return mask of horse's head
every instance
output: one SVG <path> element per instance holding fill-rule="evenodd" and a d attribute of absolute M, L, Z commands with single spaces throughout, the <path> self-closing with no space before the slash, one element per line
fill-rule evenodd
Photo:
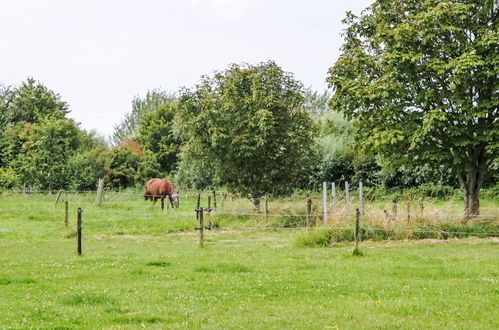
<path fill-rule="evenodd" d="M 179 207 L 179 192 L 177 191 L 175 192 L 174 192 L 170 195 L 170 199 L 173 205 L 177 208 Z"/>

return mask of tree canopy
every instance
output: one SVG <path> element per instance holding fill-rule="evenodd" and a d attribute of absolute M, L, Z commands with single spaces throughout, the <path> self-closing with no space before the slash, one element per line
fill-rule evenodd
<path fill-rule="evenodd" d="M 332 108 L 343 112 L 356 121 L 357 139 L 364 149 L 382 154 L 398 165 L 408 165 L 427 164 L 434 167 L 448 166 L 459 179 L 465 195 L 465 214 L 474 215 L 479 213 L 478 193 L 490 171 L 491 164 L 498 155 L 498 107 L 499 45 L 498 3 L 493 0 L 378 0 L 359 17 L 349 13 L 344 21 L 348 26 L 344 34 L 345 42 L 338 60 L 329 72 L 328 81 L 334 92 L 331 102 Z"/>
<path fill-rule="evenodd" d="M 156 109 L 143 115 L 137 133 L 136 140 L 141 143 L 144 149 L 150 151 L 156 155 L 159 166 L 164 173 L 171 173 L 177 168 L 178 156 L 181 144 L 180 139 L 173 134 L 173 119 L 175 114 L 176 106 L 172 104 L 163 104 Z"/>
<path fill-rule="evenodd" d="M 176 122 L 177 131 L 181 133 L 186 144 L 184 148 L 203 157 L 216 171 L 222 182 L 231 190 L 253 199 L 258 207 L 259 198 L 266 194 L 280 194 L 288 191 L 293 184 L 300 179 L 308 165 L 313 146 L 311 119 L 303 108 L 304 99 L 302 85 L 293 78 L 292 74 L 285 72 L 272 61 L 256 65 L 242 64 L 231 64 L 227 70 L 215 73 L 212 77 L 203 76 L 200 83 L 192 89 L 183 89 L 180 94 Z"/>
<path fill-rule="evenodd" d="M 174 103 L 176 98 L 175 94 L 170 92 L 157 89 L 147 91 L 145 97 L 135 96 L 132 101 L 132 109 L 129 113 L 125 113 L 125 117 L 119 124 L 115 125 L 111 140 L 114 145 L 119 145 L 124 138 L 134 138 L 139 128 L 143 116 L 149 112 L 153 112 L 163 105 Z"/>

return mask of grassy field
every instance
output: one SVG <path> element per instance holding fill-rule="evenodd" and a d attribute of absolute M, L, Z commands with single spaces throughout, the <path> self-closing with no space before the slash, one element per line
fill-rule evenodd
<path fill-rule="evenodd" d="M 212 220 L 223 226 L 238 229 L 207 231 L 205 248 L 199 249 L 195 230 L 194 197 L 183 201 L 179 211 L 165 213 L 132 195 L 109 194 L 101 207 L 94 206 L 95 195 L 66 195 L 62 197 L 70 202 L 70 229 L 63 226 L 63 204 L 53 205 L 55 196 L 35 195 L 27 198 L 5 195 L 0 198 L 0 328 L 108 328 L 112 329 L 161 328 L 309 328 L 313 329 L 358 328 L 498 328 L 497 309 L 499 301 L 499 240 L 495 238 L 475 238 L 440 240 L 362 242 L 363 257 L 352 257 L 352 243 L 339 243 L 323 248 L 298 248 L 295 240 L 307 230 L 246 230 L 242 229 L 278 221 L 251 217 L 222 215 Z M 75 209 L 78 205 L 84 209 L 84 225 L 83 256 L 77 256 L 74 233 Z M 278 211 L 285 212 L 289 207 L 283 202 Z M 245 201 L 234 201 L 233 207 L 240 203 Z"/>

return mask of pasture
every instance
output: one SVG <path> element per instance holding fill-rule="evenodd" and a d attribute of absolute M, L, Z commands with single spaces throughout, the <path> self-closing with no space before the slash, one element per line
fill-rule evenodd
<path fill-rule="evenodd" d="M 62 198 L 70 203 L 69 228 L 64 227 L 64 207 L 62 201 L 54 205 L 55 195 L 35 194 L 29 197 L 5 194 L 0 197 L 0 325 L 4 328 L 155 328 L 402 328 L 498 328 L 496 308 L 499 300 L 498 239 L 494 237 L 470 237 L 454 239 L 366 241 L 361 244 L 365 256 L 352 257 L 352 243 L 340 242 L 324 247 L 305 248 L 297 245 L 297 238 L 313 230 L 299 229 L 303 222 L 300 200 L 272 201 L 269 214 L 294 214 L 292 223 L 285 217 L 248 216 L 251 206 L 244 200 L 225 201 L 225 211 L 205 218 L 220 227 L 216 230 L 207 230 L 205 248 L 198 248 L 194 196 L 181 199 L 181 208 L 174 212 L 163 212 L 135 194 L 106 193 L 101 206 L 95 206 L 95 194 L 63 194 Z M 75 222 L 77 206 L 83 208 L 83 256 L 76 256 Z M 425 208 L 436 212 L 444 208 L 458 212 L 459 202 L 438 202 Z M 381 218 L 373 217 L 366 225 L 410 227 L 413 223 L 384 224 Z M 351 225 L 351 218 L 331 220 L 331 228 Z M 495 201 L 482 201 L 484 208 L 497 215 Z M 386 206 L 373 204 L 371 212 Z M 320 209 L 315 205 L 314 214 L 320 214 Z M 316 215 L 317 224 L 323 220 Z"/>

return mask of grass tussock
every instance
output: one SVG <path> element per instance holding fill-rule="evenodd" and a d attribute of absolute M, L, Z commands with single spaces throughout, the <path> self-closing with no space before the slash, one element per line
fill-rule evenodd
<path fill-rule="evenodd" d="M 75 294 L 69 295 L 61 299 L 61 303 L 64 305 L 70 305 L 74 306 L 81 305 L 88 305 L 92 306 L 95 305 L 114 304 L 115 300 L 105 295 L 101 295 L 85 293 Z"/>
<path fill-rule="evenodd" d="M 352 255 L 358 257 L 365 256 L 365 252 L 361 249 L 357 247 L 355 247 L 352 253 Z"/>
<path fill-rule="evenodd" d="M 194 268 L 196 272 L 209 273 L 249 273 L 253 271 L 249 268 L 243 265 L 230 263 L 219 263 L 221 264 L 211 265 L 206 265 Z"/>
<path fill-rule="evenodd" d="M 152 261 L 154 262 L 149 262 L 145 264 L 148 266 L 164 267 L 171 266 L 171 264 L 170 262 L 158 261 Z"/>

